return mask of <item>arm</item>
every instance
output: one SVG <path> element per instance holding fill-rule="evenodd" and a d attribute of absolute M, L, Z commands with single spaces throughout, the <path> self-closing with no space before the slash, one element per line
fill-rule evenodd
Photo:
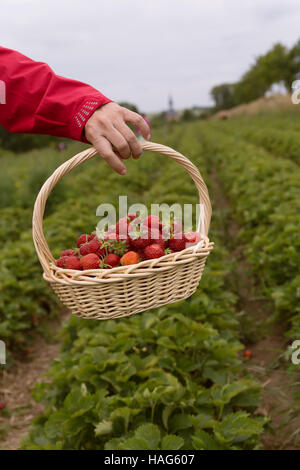
<path fill-rule="evenodd" d="M 46 134 L 71 138 L 77 140 L 84 140 L 83 131 L 86 122 L 95 110 L 101 106 L 111 101 L 95 89 L 83 83 L 65 78 L 56 75 L 47 64 L 34 61 L 15 51 L 0 47 L 0 79 L 6 83 L 6 104 L 0 107 L 0 124 L 11 132 Z"/>
<path fill-rule="evenodd" d="M 129 158 L 131 152 L 136 159 L 141 153 L 140 145 L 132 132 L 126 124 L 128 122 L 141 125 L 141 116 L 121 107 L 92 87 L 81 82 L 57 76 L 47 64 L 34 61 L 15 51 L 0 46 L 0 78 L 5 84 L 5 104 L 0 104 L 0 125 L 12 132 L 47 134 L 55 136 L 67 137 L 76 140 L 92 143 L 107 162 L 120 174 L 126 174 L 126 169 L 120 158 Z M 148 126 L 143 124 L 143 133 L 149 138 L 150 132 Z"/>

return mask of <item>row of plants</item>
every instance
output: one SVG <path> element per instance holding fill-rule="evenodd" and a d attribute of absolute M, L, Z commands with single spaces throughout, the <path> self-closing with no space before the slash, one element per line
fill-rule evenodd
<path fill-rule="evenodd" d="M 46 404 L 45 412 L 36 419 L 31 431 L 22 444 L 23 449 L 257 449 L 260 436 L 267 419 L 254 415 L 260 399 L 260 386 L 245 372 L 239 352 L 244 348 L 238 339 L 238 322 L 235 315 L 236 296 L 226 290 L 226 277 L 230 269 L 228 254 L 219 241 L 217 225 L 210 232 L 216 244 L 197 292 L 190 299 L 125 319 L 100 322 L 72 318 L 62 333 L 63 344 L 60 357 L 54 363 L 49 373 L 51 382 L 42 383 L 35 389 L 34 396 Z M 144 168 L 137 170 L 137 181 L 145 179 L 145 186 L 138 191 L 138 202 L 149 203 L 175 202 L 195 204 L 197 191 L 183 168 L 165 157 L 144 156 L 141 163 Z M 185 128 L 175 127 L 167 143 L 187 154 L 199 165 L 205 163 L 200 144 L 191 138 Z M 114 192 L 128 194 L 131 183 L 117 177 L 115 184 L 110 184 L 109 198 L 113 199 Z M 153 170 L 145 172 L 149 164 Z M 152 140 L 161 140 L 155 135 Z"/>
<path fill-rule="evenodd" d="M 42 271 L 34 249 L 31 230 L 32 208 L 9 207 L 1 210 L 0 225 L 0 237 L 3 242 L 0 251 L 0 338 L 6 342 L 8 354 L 19 351 L 30 351 L 30 344 L 33 337 L 32 333 L 36 330 L 42 333 L 47 329 L 47 317 L 57 314 L 60 305 L 52 291 L 41 276 Z M 126 176 L 123 182 L 99 156 L 94 159 L 84 163 L 58 183 L 55 189 L 57 196 L 50 194 L 49 203 L 54 196 L 55 203 L 52 203 L 52 210 L 44 220 L 44 227 L 45 235 L 54 256 L 57 259 L 63 246 L 74 246 L 74 235 L 86 230 L 93 231 L 99 219 L 95 217 L 97 206 L 101 203 L 107 202 L 117 204 L 121 189 L 128 197 L 128 204 L 132 203 L 141 192 L 147 189 L 149 183 L 156 175 L 164 161 L 153 158 L 146 161 L 140 160 L 137 164 L 129 160 L 128 165 L 130 172 L 130 186 Z M 10 163 L 10 170 L 13 175 L 14 163 L 16 175 L 21 170 L 19 164 L 21 156 L 17 156 L 16 161 Z M 66 199 L 58 197 L 61 185 L 68 189 L 65 193 Z M 32 155 L 39 156 L 34 153 L 23 155 L 31 166 Z M 75 145 L 71 155 L 81 150 L 81 145 Z M 50 156 L 48 148 L 42 151 L 44 157 Z M 31 197 L 36 197 L 39 188 L 36 189 Z M 57 158 L 54 150 L 53 161 Z"/>
<path fill-rule="evenodd" d="M 0 177 L 0 234 L 1 250 L 8 241 L 18 240 L 23 232 L 31 228 L 32 220 L 32 212 L 33 206 L 37 193 L 44 182 L 59 165 L 68 158 L 83 149 L 82 145 L 75 143 L 70 145 L 66 151 L 61 152 L 51 148 L 46 148 L 39 150 L 35 150 L 16 155 L 17 154 L 4 155 L 2 148 L 0 151 L 1 161 L 3 165 Z M 46 211 L 46 217 L 56 210 L 61 201 L 76 195 L 75 191 L 73 191 L 72 185 L 68 184 L 63 180 L 58 187 L 55 188 L 48 201 Z"/>
<path fill-rule="evenodd" d="M 217 165 L 223 184 L 230 198 L 236 214 L 241 224 L 239 238 L 245 245 L 245 252 L 264 291 L 273 301 L 276 314 L 282 319 L 288 319 L 290 327 L 289 336 L 294 339 L 300 336 L 299 306 L 300 284 L 300 240 L 299 236 L 300 216 L 300 168 L 292 161 L 281 158 L 275 158 L 268 152 L 263 149 L 234 136 L 217 131 L 215 126 L 206 125 L 199 128 L 199 134 L 208 158 Z"/>
<path fill-rule="evenodd" d="M 299 165 L 300 163 L 300 126 L 294 128 L 291 124 L 291 120 L 287 121 L 279 119 L 277 123 L 276 115 L 271 121 L 262 117 L 245 117 L 242 119 L 235 119 L 229 120 L 227 124 L 219 123 L 217 124 L 217 128 L 230 133 L 247 140 L 252 143 L 265 149 L 274 155 L 285 158 L 289 158 Z M 294 117 L 297 124 L 299 122 L 299 118 Z"/>

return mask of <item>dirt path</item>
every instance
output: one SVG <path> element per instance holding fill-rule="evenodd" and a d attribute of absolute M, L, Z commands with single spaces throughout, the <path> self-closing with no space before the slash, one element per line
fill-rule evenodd
<path fill-rule="evenodd" d="M 257 411 L 258 414 L 262 414 L 270 418 L 270 430 L 261 437 L 262 448 L 270 450 L 281 449 L 300 449 L 300 444 L 295 433 L 300 427 L 300 416 L 294 416 L 295 406 L 291 381 L 287 371 L 288 364 L 282 357 L 288 346 L 284 328 L 277 323 L 270 321 L 273 312 L 272 305 L 268 299 L 264 297 L 256 283 L 250 266 L 246 261 L 243 254 L 243 247 L 235 242 L 239 229 L 237 222 L 230 217 L 230 203 L 221 185 L 215 168 L 211 168 L 210 177 L 214 206 L 224 214 L 224 239 L 229 241 L 230 261 L 234 261 L 235 268 L 227 280 L 232 290 L 237 293 L 239 299 L 237 304 L 240 314 L 239 318 L 241 327 L 241 339 L 252 354 L 251 358 L 246 363 L 246 367 L 251 373 L 262 385 L 262 402 Z"/>
<path fill-rule="evenodd" d="M 39 415 L 43 409 L 42 404 L 35 402 L 31 396 L 30 390 L 38 383 L 46 379 L 43 376 L 48 370 L 51 363 L 59 354 L 60 343 L 56 337 L 62 326 L 63 322 L 69 318 L 68 312 L 63 312 L 59 319 L 53 320 L 46 326 L 50 331 L 51 342 L 46 342 L 42 337 L 37 335 L 31 347 L 31 351 L 30 358 L 25 361 L 16 360 L 10 371 L 4 371 L 0 381 L 0 401 L 5 403 L 5 409 L 0 411 L 0 450 L 15 450 L 19 448 L 20 441 L 28 432 L 33 418 Z"/>

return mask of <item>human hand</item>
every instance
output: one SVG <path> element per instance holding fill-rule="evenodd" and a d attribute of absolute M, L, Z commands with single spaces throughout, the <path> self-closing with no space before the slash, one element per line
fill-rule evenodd
<path fill-rule="evenodd" d="M 139 128 L 144 138 L 148 140 L 151 136 L 150 128 L 143 117 L 136 113 L 118 105 L 117 103 L 110 102 L 97 109 L 87 121 L 85 127 L 85 133 L 86 139 L 90 142 L 109 165 L 118 173 L 122 175 L 126 175 L 126 167 L 122 160 L 129 158 L 131 154 L 134 159 L 139 158 L 142 152 L 142 148 L 141 144 L 133 132 L 125 123 L 130 122 Z"/>

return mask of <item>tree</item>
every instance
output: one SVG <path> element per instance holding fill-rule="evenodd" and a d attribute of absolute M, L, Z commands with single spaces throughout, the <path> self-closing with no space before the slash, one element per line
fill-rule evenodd
<path fill-rule="evenodd" d="M 234 91 L 235 85 L 233 84 L 229 84 L 225 83 L 214 87 L 215 88 L 212 88 L 210 93 L 212 97 L 215 102 L 215 105 L 216 109 L 228 109 L 234 106 L 235 104 Z"/>
<path fill-rule="evenodd" d="M 192 110 L 187 108 L 188 109 L 184 109 L 181 116 L 181 120 L 184 121 L 188 122 L 193 121 L 197 118 Z"/>
<path fill-rule="evenodd" d="M 250 102 L 264 95 L 271 85 L 283 81 L 286 83 L 286 74 L 289 67 L 289 52 L 286 47 L 279 43 L 274 45 L 272 49 L 265 54 L 258 57 L 250 69 L 250 70 L 245 73 L 240 81 L 235 85 L 235 99 L 237 103 Z"/>
<path fill-rule="evenodd" d="M 285 81 L 286 88 L 290 90 L 292 82 L 298 78 L 299 80 L 300 66 L 300 40 L 298 40 L 298 42 L 293 46 L 289 52 L 289 66 L 286 72 L 286 76 Z"/>

